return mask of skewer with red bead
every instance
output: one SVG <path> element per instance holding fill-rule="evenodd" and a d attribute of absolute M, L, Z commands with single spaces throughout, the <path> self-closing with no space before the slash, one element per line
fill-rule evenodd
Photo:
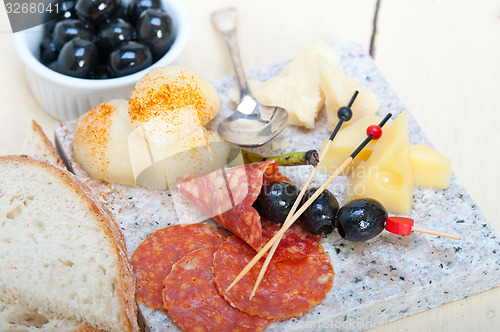
<path fill-rule="evenodd" d="M 359 93 L 356 89 L 347 106 L 340 107 L 337 114 L 339 120 L 324 148 L 319 157 L 318 164 L 313 169 L 305 182 L 284 222 L 284 226 L 289 227 L 293 222 L 291 220 L 313 178 L 319 168 L 321 162 L 327 153 L 333 140 L 345 121 L 349 121 L 352 117 L 352 112 L 351 108 Z M 280 236 L 272 246 L 263 265 L 256 281 L 250 297 L 251 300 L 255 294 L 258 287 L 263 278 L 269 264 L 281 240 Z"/>
<path fill-rule="evenodd" d="M 414 222 L 412 219 L 403 217 L 389 217 L 385 209 L 379 201 L 369 198 L 351 200 L 340 208 L 336 215 L 335 221 L 337 230 L 340 236 L 345 239 L 351 241 L 366 241 L 380 234 L 384 229 L 389 232 L 401 235 L 410 235 L 412 231 L 421 232 L 443 237 L 459 240 L 460 236 L 413 226 Z"/>
<path fill-rule="evenodd" d="M 382 132 L 381 126 L 382 128 L 392 115 L 390 112 L 380 123 L 379 125 L 372 125 L 367 128 L 367 137 L 327 180 L 322 186 L 317 189 L 314 193 L 300 208 L 297 212 L 290 217 L 291 213 L 290 213 L 282 227 L 254 257 L 245 267 L 226 290 L 226 292 L 236 285 L 260 259 L 276 243 L 291 226 L 318 197 L 336 177 L 342 173 L 342 172 L 364 148 L 372 140 L 381 138 Z M 265 271 L 260 274 L 264 275 Z M 254 292 L 256 289 L 254 286 Z"/>
<path fill-rule="evenodd" d="M 414 226 L 414 220 L 409 218 L 403 217 L 387 217 L 385 225 L 385 230 L 395 234 L 402 235 L 406 236 L 411 234 L 413 230 L 414 231 L 448 238 L 458 240 L 460 240 L 460 236 L 443 232 L 428 229 Z"/>

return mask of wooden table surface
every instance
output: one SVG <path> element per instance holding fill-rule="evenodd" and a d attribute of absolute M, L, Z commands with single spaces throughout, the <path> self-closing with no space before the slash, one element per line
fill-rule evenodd
<path fill-rule="evenodd" d="M 348 42 L 357 42 L 372 54 L 378 66 L 439 151 L 451 159 L 453 170 L 497 230 L 500 231 L 500 207 L 497 188 L 500 184 L 499 168 L 500 108 L 496 102 L 500 95 L 500 2 L 496 0 L 467 1 L 463 0 L 311 0 L 307 1 L 295 0 L 184 0 L 192 20 L 191 35 L 182 59 L 183 65 L 211 80 L 233 74 L 230 61 L 221 40 L 210 24 L 209 15 L 214 10 L 230 6 L 239 8 L 239 42 L 246 70 L 293 58 L 298 52 L 315 41 L 322 40 L 333 46 Z M 49 134 L 57 121 L 45 113 L 33 98 L 29 89 L 22 64 L 13 47 L 11 30 L 4 6 L 0 6 L 0 155 L 18 153 L 31 119 L 38 121 Z M 374 331 L 495 331 L 500 325 L 500 287 L 374 329 Z"/>

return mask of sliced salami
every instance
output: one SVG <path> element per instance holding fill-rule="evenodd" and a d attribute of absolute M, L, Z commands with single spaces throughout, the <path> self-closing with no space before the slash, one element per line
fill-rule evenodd
<path fill-rule="evenodd" d="M 334 273 L 330 257 L 324 250 L 321 244 L 309 253 L 309 257 L 299 260 L 271 261 L 264 278 L 252 300 L 249 299 L 252 290 L 263 263 L 263 258 L 229 291 L 225 292 L 227 288 L 246 265 L 255 256 L 255 251 L 245 243 L 235 236 L 231 236 L 219 248 L 214 256 L 214 265 L 213 269 L 218 290 L 231 305 L 249 314 L 268 319 L 278 319 L 299 316 L 323 300 L 332 286 Z"/>
<path fill-rule="evenodd" d="M 217 247 L 207 247 L 190 253 L 175 263 L 170 273 L 164 280 L 163 301 L 168 315 L 178 326 L 187 331 L 262 331 L 271 321 L 249 315 L 231 306 L 218 292 L 214 282 L 214 276 L 212 271 L 213 257 Z"/>
<path fill-rule="evenodd" d="M 266 161 L 219 170 L 210 173 L 193 179 L 178 179 L 178 187 L 181 194 L 187 198 L 198 208 L 202 210 L 211 218 L 238 236 L 252 247 L 258 250 L 264 245 L 259 213 L 252 206 L 259 194 L 263 183 L 275 181 L 290 181 L 278 171 L 278 163 L 274 160 Z"/>
<path fill-rule="evenodd" d="M 136 279 L 136 293 L 137 299 L 153 309 L 163 309 L 163 302 L 161 293 L 163 289 L 163 280 L 170 272 L 172 265 L 187 254 L 195 250 L 208 246 L 217 246 L 224 242 L 226 236 L 222 231 L 203 223 L 183 225 L 176 225 L 161 229 L 155 232 L 145 239 L 134 252 L 131 261 Z"/>
<path fill-rule="evenodd" d="M 284 260 L 302 259 L 308 256 L 313 251 L 314 251 L 319 244 L 322 237 L 313 234 L 304 229 L 300 224 L 294 223 L 284 234 L 273 256 L 272 260 L 276 262 Z M 281 226 L 265 219 L 261 218 L 262 231 L 264 244 L 266 243 L 280 230 Z"/>

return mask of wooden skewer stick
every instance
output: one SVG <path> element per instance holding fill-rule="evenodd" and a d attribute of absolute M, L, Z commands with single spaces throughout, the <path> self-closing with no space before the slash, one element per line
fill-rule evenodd
<path fill-rule="evenodd" d="M 254 257 L 245 267 L 236 278 L 230 285 L 226 290 L 226 292 L 230 290 L 247 273 L 271 247 L 279 238 L 281 238 L 286 231 L 298 218 L 314 201 L 326 188 L 350 163 L 353 159 L 352 157 L 348 157 L 343 163 L 332 175 L 304 204 L 290 219 L 286 225 L 284 224 L 282 228 L 268 242 Z"/>
<path fill-rule="evenodd" d="M 423 228 L 414 226 L 414 220 L 410 218 L 402 217 L 392 216 L 386 218 L 385 229 L 390 232 L 396 234 L 406 236 L 411 235 L 412 231 L 420 232 L 452 239 L 460 240 L 460 236 L 443 232 Z"/>
<path fill-rule="evenodd" d="M 349 103 L 346 107 L 341 108 L 337 114 L 339 118 L 339 120 L 330 137 L 319 157 L 318 164 L 313 169 L 305 182 L 286 219 L 284 222 L 284 226 L 291 227 L 291 220 L 313 178 L 319 168 L 319 166 L 324 157 L 327 153 L 333 140 L 340 129 L 344 121 L 349 121 L 352 116 L 352 111 L 350 110 L 359 92 L 355 91 Z M 250 300 L 253 298 L 264 276 L 270 262 L 280 242 L 282 237 L 279 237 L 277 241 L 273 245 L 261 269 L 250 296 Z"/>
<path fill-rule="evenodd" d="M 434 235 L 452 239 L 459 240 L 460 240 L 460 236 L 443 232 L 417 227 L 413 226 L 412 229 L 412 231 L 424 233 Z"/>
<path fill-rule="evenodd" d="M 320 188 L 318 188 L 315 192 L 289 220 L 288 224 L 282 226 L 282 227 L 254 257 L 244 268 L 231 284 L 226 288 L 226 292 L 236 285 L 260 259 L 274 244 L 277 240 L 281 238 L 286 231 L 303 213 L 316 199 L 338 175 L 346 168 L 359 153 L 374 137 L 370 134 L 358 147 L 339 167 Z M 389 113 L 382 121 L 378 127 L 382 127 L 389 119 L 392 115 Z"/>

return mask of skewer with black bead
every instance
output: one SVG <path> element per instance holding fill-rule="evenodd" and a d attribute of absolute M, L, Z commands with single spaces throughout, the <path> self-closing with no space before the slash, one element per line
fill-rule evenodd
<path fill-rule="evenodd" d="M 389 119 L 393 115 L 389 113 L 378 125 L 373 125 L 367 128 L 367 137 L 327 180 L 322 186 L 318 188 L 315 192 L 301 207 L 296 213 L 290 212 L 285 222 L 282 227 L 254 257 L 245 267 L 226 290 L 226 292 L 236 285 L 242 277 L 246 275 L 248 272 L 265 254 L 283 235 L 291 226 L 317 198 L 327 187 L 353 160 L 359 153 L 371 140 L 380 138 L 382 134 L 381 128 Z M 264 265 L 261 270 L 259 277 L 262 278 L 265 272 L 266 265 Z M 251 297 L 254 295 L 257 288 L 255 286 Z M 261 280 L 257 279 L 257 286 Z M 325 149 L 322 154 L 326 153 L 327 149 Z"/>
<path fill-rule="evenodd" d="M 318 169 L 321 162 L 327 153 L 332 142 L 345 121 L 349 121 L 352 117 L 352 112 L 351 108 L 359 92 L 356 89 L 347 106 L 340 107 L 337 113 L 339 120 L 322 152 L 319 157 L 318 164 L 314 167 L 298 195 L 287 217 L 284 222 L 283 227 L 287 226 L 289 227 L 295 221 L 291 221 L 293 215 L 297 209 L 305 193 Z M 269 253 L 262 267 L 253 289 L 250 298 L 252 299 L 258 287 L 277 248 L 281 240 L 281 235 L 275 242 L 271 248 Z"/>

